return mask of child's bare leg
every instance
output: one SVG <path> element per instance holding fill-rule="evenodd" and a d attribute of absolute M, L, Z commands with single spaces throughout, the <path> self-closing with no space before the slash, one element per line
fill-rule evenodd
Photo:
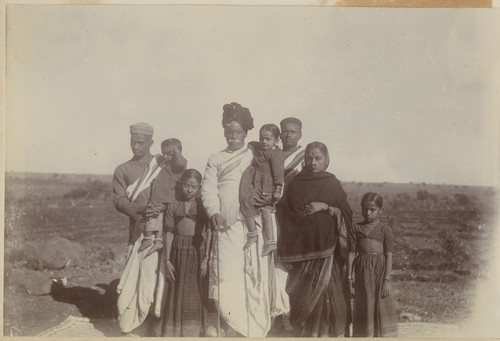
<path fill-rule="evenodd" d="M 265 241 L 262 253 L 262 256 L 265 256 L 276 250 L 277 250 L 276 242 L 274 238 L 273 230 L 272 217 L 272 213 L 268 210 L 262 209 L 261 214 L 263 226 L 263 234 L 266 240 Z"/>
<path fill-rule="evenodd" d="M 261 213 L 262 220 L 263 226 L 263 233 L 266 240 L 267 241 L 271 241 L 275 242 L 274 237 L 273 231 L 272 212 L 268 210 L 262 208 Z"/>
<path fill-rule="evenodd" d="M 152 231 L 144 231 L 143 234 L 144 236 L 141 242 L 141 244 L 138 250 L 138 252 L 141 252 L 151 246 L 153 243 L 154 236 Z"/>
<path fill-rule="evenodd" d="M 247 228 L 248 229 L 246 242 L 243 248 L 245 250 L 257 241 L 258 236 L 258 232 L 256 227 L 255 220 L 254 218 L 245 219 Z"/>
<path fill-rule="evenodd" d="M 150 233 L 154 235 L 154 243 L 149 243 L 149 246 L 153 245 L 147 253 L 145 257 L 146 257 L 163 248 L 163 213 L 159 213 L 157 217 L 151 219 L 146 222 L 146 233 Z"/>
<path fill-rule="evenodd" d="M 162 249 L 163 249 L 163 242 L 162 231 L 157 231 L 155 234 L 155 239 L 153 245 L 146 255 L 146 257 Z"/>

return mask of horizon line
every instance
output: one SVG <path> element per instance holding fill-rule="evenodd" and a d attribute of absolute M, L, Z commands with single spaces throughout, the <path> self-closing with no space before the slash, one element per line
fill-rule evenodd
<path fill-rule="evenodd" d="M 465 184 L 432 182 L 428 181 L 413 181 L 413 180 L 405 182 L 381 181 L 354 180 L 339 180 L 340 182 L 347 183 L 354 183 L 358 182 L 372 184 L 385 184 L 383 183 L 392 184 L 422 185 L 449 186 L 476 187 L 495 188 L 499 186 L 492 184 L 489 185 Z M 111 178 L 113 177 L 113 173 L 76 173 L 54 172 L 37 172 L 29 171 L 5 170 L 4 173 L 5 175 L 15 173 L 37 175 L 35 174 L 52 175 L 60 175 L 101 176 L 108 176 Z"/>

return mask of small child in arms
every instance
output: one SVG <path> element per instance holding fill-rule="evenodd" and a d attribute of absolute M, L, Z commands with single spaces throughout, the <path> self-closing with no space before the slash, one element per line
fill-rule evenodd
<path fill-rule="evenodd" d="M 171 138 L 161 142 L 161 151 L 166 161 L 160 165 L 162 169 L 152 183 L 150 200 L 146 209 L 146 226 L 143 234 L 144 236 L 138 251 L 141 252 L 153 245 L 146 255 L 146 257 L 163 248 L 163 213 L 167 207 L 175 198 L 175 190 L 176 184 L 187 165 L 187 161 L 182 155 L 182 142 L 175 138 Z"/>
<path fill-rule="evenodd" d="M 273 124 L 266 124 L 260 128 L 259 136 L 260 134 L 259 142 L 250 142 L 249 145 L 255 155 L 251 164 L 243 173 L 240 185 L 240 207 L 248 229 L 246 242 L 243 249 L 246 249 L 256 242 L 258 234 L 255 219 L 260 213 L 262 220 L 263 230 L 263 234 L 266 240 L 263 247 L 262 256 L 268 255 L 277 249 L 276 242 L 273 231 L 272 212 L 275 212 L 275 205 L 280 199 L 282 195 L 284 176 L 284 154 L 278 147 L 280 132 L 279 128 Z M 257 204 L 254 198 L 267 194 L 272 193 L 272 203 L 263 206 Z"/>

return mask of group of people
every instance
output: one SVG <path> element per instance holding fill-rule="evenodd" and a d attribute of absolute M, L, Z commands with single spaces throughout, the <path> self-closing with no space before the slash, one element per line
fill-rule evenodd
<path fill-rule="evenodd" d="M 278 126 L 270 123 L 261 126 L 258 142 L 245 143 L 248 131 L 254 127 L 250 110 L 234 102 L 223 106 L 222 125 L 227 144 L 226 148 L 210 156 L 203 176 L 199 171 L 187 168 L 180 141 L 173 138 L 163 141 L 160 155 L 151 154 L 154 128 L 144 122 L 130 126 L 132 159 L 117 167 L 113 180 L 113 198 L 116 209 L 130 217 L 129 236 L 125 267 L 118 286 L 118 319 L 122 333 L 129 333 L 149 319 L 155 327 L 152 336 L 235 336 L 264 337 L 270 330 L 283 324 L 283 315 L 289 313 L 295 336 L 349 336 L 349 324 L 353 323 L 353 336 L 397 336 L 397 320 L 390 284 L 392 265 L 393 239 L 391 228 L 381 221 L 384 200 L 378 193 L 366 193 L 361 202 L 363 222 L 354 223 L 346 194 L 337 178 L 326 170 L 330 164 L 327 146 L 320 142 L 310 143 L 304 148 L 298 144 L 302 136 L 302 121 L 293 117 L 284 118 Z M 355 300 L 354 308 L 349 304 L 351 295 Z"/>

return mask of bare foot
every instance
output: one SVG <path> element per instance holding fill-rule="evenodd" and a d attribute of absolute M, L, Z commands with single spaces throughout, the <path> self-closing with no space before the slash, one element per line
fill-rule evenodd
<path fill-rule="evenodd" d="M 277 249 L 276 243 L 274 241 L 270 241 L 265 243 L 262 253 L 262 256 L 266 256 L 272 252 L 276 251 Z"/>
<path fill-rule="evenodd" d="M 143 251 L 152 245 L 153 245 L 154 242 L 153 239 L 155 237 L 151 236 L 149 237 L 144 237 L 138 250 L 139 253 Z"/>
<path fill-rule="evenodd" d="M 148 252 L 145 257 L 147 257 L 152 254 L 162 249 L 163 249 L 163 243 L 162 239 L 156 239 L 154 242 L 153 246 Z"/>
<path fill-rule="evenodd" d="M 225 337 L 225 332 L 221 327 L 220 334 L 221 335 L 218 335 L 217 328 L 216 326 L 209 326 L 205 334 L 206 337 Z"/>
<path fill-rule="evenodd" d="M 252 244 L 256 243 L 258 238 L 258 234 L 252 235 L 251 236 L 248 232 L 247 234 L 247 239 L 245 245 L 243 246 L 243 250 L 245 250 L 251 246 Z"/>

